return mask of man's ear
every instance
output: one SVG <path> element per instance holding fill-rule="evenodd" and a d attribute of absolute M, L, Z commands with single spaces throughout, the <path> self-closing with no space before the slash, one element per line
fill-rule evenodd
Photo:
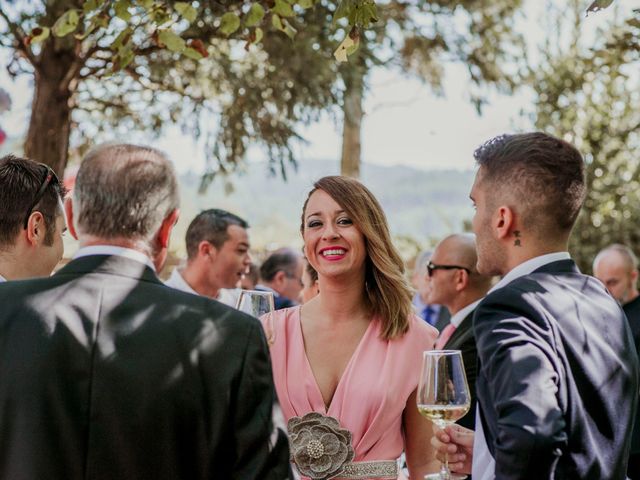
<path fill-rule="evenodd" d="M 78 238 L 73 219 L 73 203 L 71 197 L 67 197 L 64 202 L 64 211 L 63 213 L 65 216 L 67 228 L 72 237 L 76 240 L 78 240 Z"/>
<path fill-rule="evenodd" d="M 46 226 L 44 217 L 42 213 L 38 211 L 33 211 L 30 215 L 28 219 L 27 224 L 26 234 L 27 242 L 32 246 L 42 243 L 46 234 Z"/>
<path fill-rule="evenodd" d="M 209 242 L 205 240 L 199 242 L 198 247 L 198 256 L 203 256 L 208 258 L 215 263 L 218 253 L 218 249 L 213 245 Z"/>
<path fill-rule="evenodd" d="M 514 225 L 515 221 L 515 214 L 511 207 L 507 206 L 500 206 L 497 210 L 494 222 L 495 229 L 498 239 L 504 239 L 508 237 L 512 233 L 512 229 Z"/>
<path fill-rule="evenodd" d="M 455 288 L 457 292 L 459 292 L 465 289 L 469 282 L 469 274 L 466 270 L 460 269 L 456 271 L 455 280 Z"/>
<path fill-rule="evenodd" d="M 283 270 L 279 270 L 274 276 L 271 283 L 274 285 L 279 286 L 283 285 L 286 281 L 286 274 Z"/>
<path fill-rule="evenodd" d="M 159 247 L 164 249 L 168 248 L 170 239 L 171 233 L 179 217 L 179 209 L 175 209 L 164 219 L 158 232 L 157 238 Z"/>

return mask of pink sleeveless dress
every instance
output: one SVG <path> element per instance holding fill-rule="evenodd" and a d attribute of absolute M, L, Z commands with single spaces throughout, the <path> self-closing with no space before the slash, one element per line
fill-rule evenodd
<path fill-rule="evenodd" d="M 415 315 L 411 315 L 409 331 L 403 337 L 388 341 L 380 338 L 380 322 L 372 320 L 348 364 L 337 386 L 329 408 L 326 408 L 305 352 L 299 306 L 274 312 L 262 318 L 270 348 L 275 386 L 282 411 L 286 421 L 295 416 L 300 417 L 310 412 L 316 412 L 336 418 L 342 427 L 348 429 L 352 435 L 352 445 L 355 452 L 354 462 L 390 460 L 395 460 L 403 453 L 404 445 L 402 427 L 402 416 L 409 397 L 417 387 L 422 361 L 422 351 L 432 349 L 438 332 Z"/>

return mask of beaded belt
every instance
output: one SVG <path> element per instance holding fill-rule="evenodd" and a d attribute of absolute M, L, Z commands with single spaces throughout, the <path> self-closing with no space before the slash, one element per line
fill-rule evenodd
<path fill-rule="evenodd" d="M 352 445 L 350 431 L 341 427 L 337 419 L 315 412 L 311 412 L 301 417 L 292 417 L 289 421 L 287 426 L 290 440 L 291 452 L 291 459 L 301 474 L 315 480 L 328 480 L 339 477 L 344 479 L 397 478 L 398 474 L 397 461 L 374 461 L 356 462 L 352 461 L 355 455 Z"/>

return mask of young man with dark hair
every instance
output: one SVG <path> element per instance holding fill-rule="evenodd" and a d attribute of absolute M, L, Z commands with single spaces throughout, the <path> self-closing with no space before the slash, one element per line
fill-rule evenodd
<path fill-rule="evenodd" d="M 567 251 L 570 233 L 586 194 L 584 163 L 578 151 L 568 143 L 542 133 L 497 136 L 475 152 L 479 168 L 470 195 L 476 209 L 472 226 L 477 238 L 478 272 L 504 276 L 477 307 L 473 320 L 479 359 L 477 386 L 478 403 L 475 442 L 456 427 L 437 433 L 433 441 L 439 452 L 452 451 L 452 468 L 459 471 L 472 468 L 474 480 L 501 479 L 596 479 L 623 480 L 626 476 L 632 425 L 638 399 L 638 360 L 629 326 L 620 307 L 599 281 L 580 272 Z"/>
<path fill-rule="evenodd" d="M 249 225 L 245 220 L 229 212 L 219 209 L 210 209 L 202 212 L 196 216 L 189 226 L 186 233 L 187 263 L 183 269 L 176 268 L 166 283 L 170 287 L 215 299 L 231 306 L 235 306 L 235 296 L 228 290 L 235 288 L 251 264 L 249 237 L 247 231 Z"/>
<path fill-rule="evenodd" d="M 49 276 L 64 254 L 62 236 L 66 229 L 62 206 L 62 199 L 67 191 L 50 168 L 28 159 L 10 155 L 0 158 L 0 282 L 33 277 Z"/>

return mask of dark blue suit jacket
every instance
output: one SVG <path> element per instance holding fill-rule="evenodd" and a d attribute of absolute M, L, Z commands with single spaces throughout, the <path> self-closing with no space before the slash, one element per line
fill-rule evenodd
<path fill-rule="evenodd" d="M 474 327 L 479 357 L 477 392 L 481 416 L 488 446 L 496 461 L 496 479 L 624 479 L 630 443 L 632 421 L 638 398 L 638 359 L 625 315 L 598 280 L 580 273 L 573 261 L 564 260 L 551 263 L 490 293 L 476 309 Z"/>

